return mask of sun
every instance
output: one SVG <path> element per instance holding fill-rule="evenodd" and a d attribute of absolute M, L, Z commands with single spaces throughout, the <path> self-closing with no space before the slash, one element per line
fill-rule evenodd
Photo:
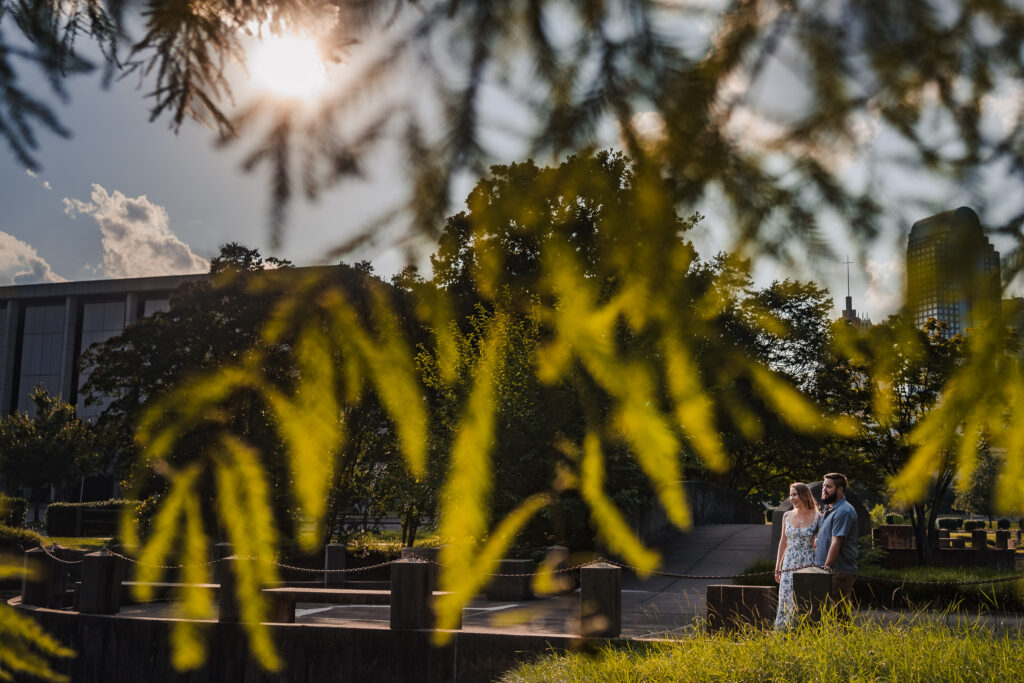
<path fill-rule="evenodd" d="M 291 98 L 308 98 L 317 94 L 327 81 L 327 72 L 319 51 L 314 40 L 293 35 L 281 35 L 265 34 L 256 47 L 250 60 L 249 67 L 254 83 L 259 87 L 280 96 Z"/>

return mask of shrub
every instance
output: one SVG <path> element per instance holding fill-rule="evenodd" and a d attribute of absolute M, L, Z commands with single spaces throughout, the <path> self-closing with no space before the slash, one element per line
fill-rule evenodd
<path fill-rule="evenodd" d="M 873 526 L 879 526 L 885 523 L 886 514 L 883 505 L 877 504 L 868 512 Z"/>
<path fill-rule="evenodd" d="M 1006 518 L 1002 518 L 997 521 L 997 525 L 998 529 L 1004 530 L 1008 530 L 1011 525 L 1011 521 Z"/>
<path fill-rule="evenodd" d="M 15 528 L 5 525 L 0 525 L 0 550 L 13 550 L 24 551 L 38 546 L 42 544 L 42 538 L 39 534 L 27 529 Z"/>
<path fill-rule="evenodd" d="M 774 577 L 775 562 L 770 560 L 758 560 L 744 569 L 741 576 L 733 580 L 733 585 L 762 586 L 772 586 L 776 585 Z"/>
<path fill-rule="evenodd" d="M 960 529 L 963 524 L 963 520 L 957 517 L 942 517 L 937 519 L 937 525 L 940 529 L 955 530 Z"/>
<path fill-rule="evenodd" d="M 889 525 L 901 525 L 906 523 L 904 517 L 897 513 L 890 513 L 885 516 L 885 523 Z"/>
<path fill-rule="evenodd" d="M 981 520 L 966 520 L 964 523 L 964 531 L 972 531 L 986 528 L 986 523 Z"/>
<path fill-rule="evenodd" d="M 116 532 L 118 516 L 123 509 L 137 506 L 137 501 L 110 499 L 112 500 L 80 503 L 56 502 L 47 506 L 46 519 L 46 528 L 48 536 L 113 536 Z"/>
<path fill-rule="evenodd" d="M 0 510 L 2 510 L 2 514 L 0 514 L 0 523 L 6 526 L 16 528 L 20 528 L 24 527 L 27 508 L 28 503 L 25 498 L 0 495 Z"/>
<path fill-rule="evenodd" d="M 160 495 L 153 495 L 141 501 L 135 506 L 134 515 L 138 533 L 141 538 L 147 537 L 152 526 L 153 520 L 159 507 Z"/>
<path fill-rule="evenodd" d="M 902 609 L 937 609 L 960 610 L 995 609 L 1009 611 L 1024 611 L 1024 579 L 1010 581 L 1004 580 L 1016 573 L 990 568 L 964 567 L 914 567 L 899 569 L 887 569 L 872 567 L 855 580 L 855 593 L 862 606 Z M 972 583 L 983 579 L 1004 579 L 994 583 Z"/>

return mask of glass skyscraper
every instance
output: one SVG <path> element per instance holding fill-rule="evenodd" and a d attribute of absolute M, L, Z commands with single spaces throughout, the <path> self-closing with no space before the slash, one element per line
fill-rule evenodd
<path fill-rule="evenodd" d="M 969 328 L 977 328 L 987 319 L 1001 316 L 1001 287 L 999 254 L 985 235 L 977 214 L 967 206 L 919 220 L 913 224 L 908 241 L 906 266 L 907 282 L 907 309 L 916 326 L 922 325 L 931 317 L 949 324 L 949 334 L 965 333 Z"/>

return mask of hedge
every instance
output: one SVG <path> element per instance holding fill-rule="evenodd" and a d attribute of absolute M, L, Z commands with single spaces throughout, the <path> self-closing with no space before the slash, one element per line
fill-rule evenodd
<path fill-rule="evenodd" d="M 966 520 L 964 523 L 964 531 L 970 531 L 977 530 L 986 528 L 986 523 L 981 520 Z"/>
<path fill-rule="evenodd" d="M 997 525 L 998 529 L 1006 530 L 1010 529 L 1011 524 L 1011 520 L 1006 518 L 1002 518 L 997 521 Z"/>
<path fill-rule="evenodd" d="M 0 525 L 0 550 L 15 550 L 24 551 L 41 545 L 42 539 L 39 534 L 29 530 L 21 528 L 15 528 L 5 525 Z"/>
<path fill-rule="evenodd" d="M 890 513 L 885 515 L 885 523 L 888 525 L 900 525 L 905 524 L 905 518 L 901 515 L 897 513 Z"/>
<path fill-rule="evenodd" d="M 6 526 L 16 528 L 23 528 L 25 525 L 25 518 L 28 504 L 25 498 L 8 496 L 0 494 L 0 510 L 2 510 L 2 514 L 0 514 L 0 523 Z"/>
<path fill-rule="evenodd" d="M 1016 573 L 996 569 L 963 567 L 956 568 L 916 567 L 897 569 L 873 567 L 864 567 L 855 582 L 855 594 L 863 607 L 902 609 L 974 610 L 987 609 L 1015 612 L 1024 611 L 1024 579 L 977 584 L 972 582 L 984 579 L 1003 579 Z"/>
<path fill-rule="evenodd" d="M 48 536 L 113 536 L 116 532 L 119 514 L 124 508 L 133 509 L 139 501 L 118 499 L 80 503 L 55 502 L 48 505 L 46 515 L 46 530 Z"/>
<path fill-rule="evenodd" d="M 958 517 L 941 517 L 937 519 L 937 526 L 941 529 L 955 530 L 960 529 L 963 524 L 963 520 Z"/>

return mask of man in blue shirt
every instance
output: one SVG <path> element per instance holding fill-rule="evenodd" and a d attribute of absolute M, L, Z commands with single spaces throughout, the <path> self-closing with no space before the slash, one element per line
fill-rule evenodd
<path fill-rule="evenodd" d="M 815 563 L 826 568 L 832 572 L 832 598 L 838 603 L 842 601 L 848 604 L 852 597 L 854 580 L 857 569 L 857 542 L 859 535 L 857 514 L 854 508 L 846 499 L 847 481 L 843 474 L 831 473 L 824 476 L 822 485 L 821 498 L 823 505 L 823 517 L 821 521 L 815 546 Z"/>

